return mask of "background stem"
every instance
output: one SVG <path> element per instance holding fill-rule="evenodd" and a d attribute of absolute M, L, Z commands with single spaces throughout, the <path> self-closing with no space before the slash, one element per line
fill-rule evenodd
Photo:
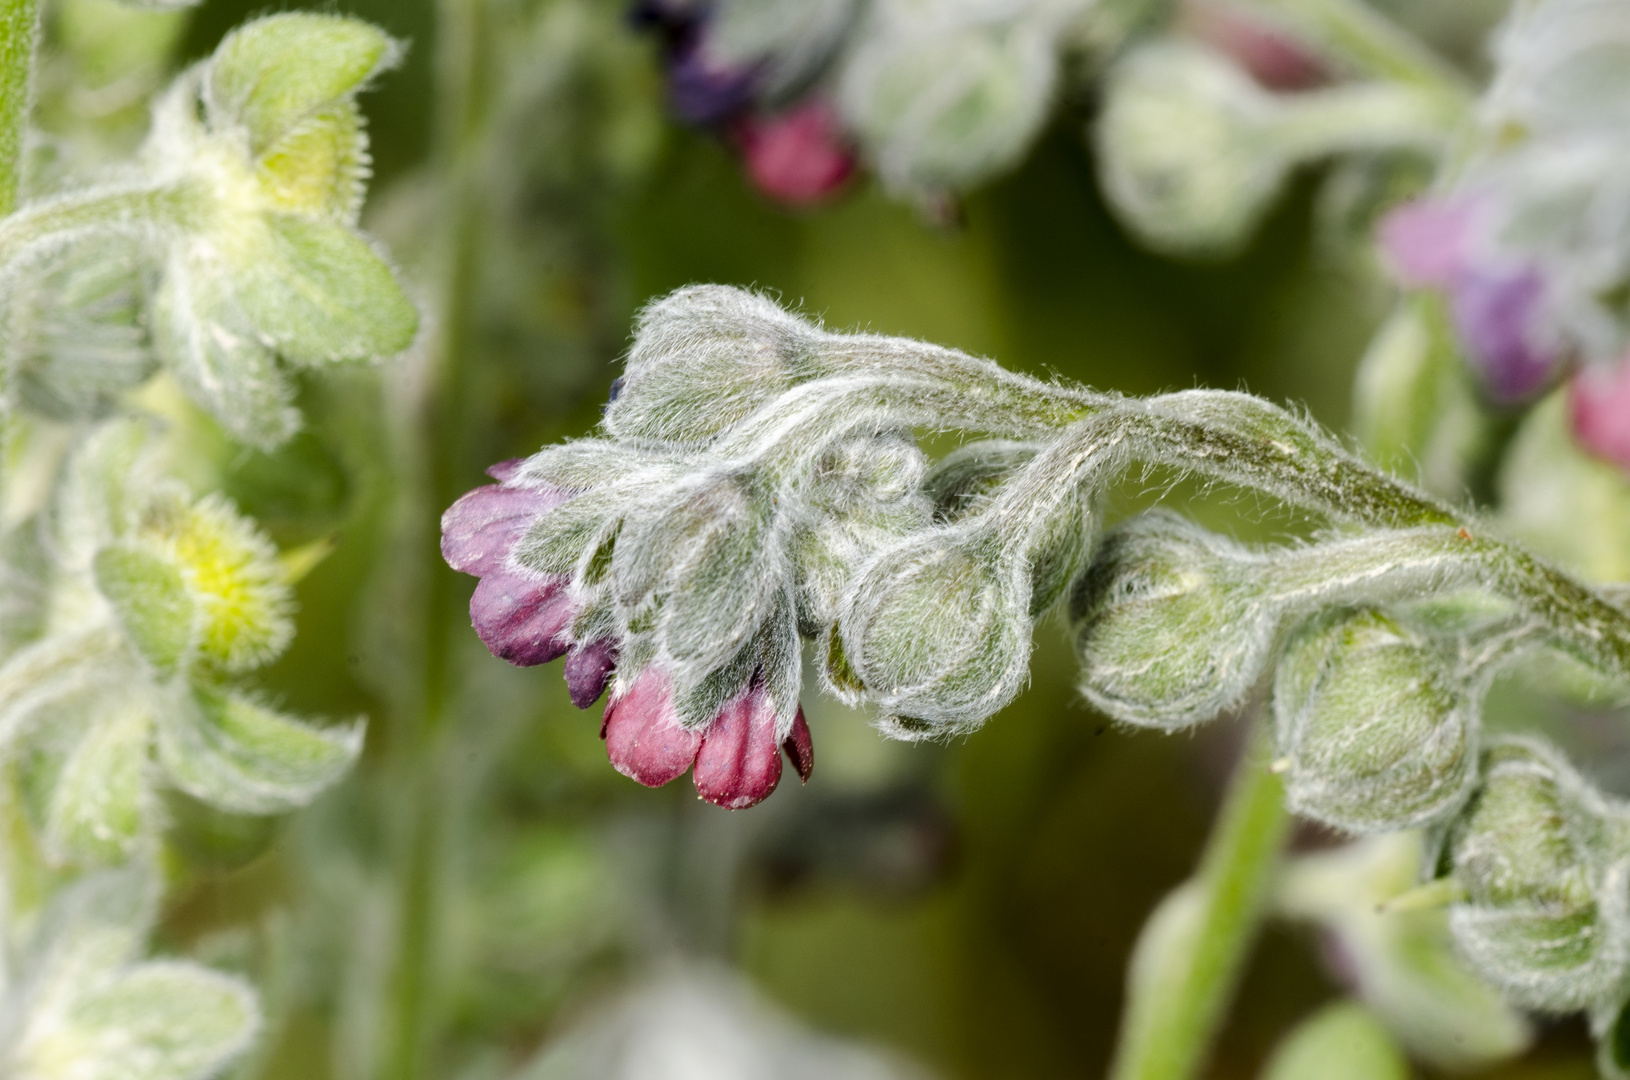
<path fill-rule="evenodd" d="M 15 205 L 21 165 L 24 136 L 30 101 L 34 54 L 38 38 L 38 0 L 0 0 L 0 216 L 10 213 Z"/>
<path fill-rule="evenodd" d="M 1236 770 L 1195 877 L 1166 899 L 1146 924 L 1134 952 L 1120 1038 L 1110 1080 L 1188 1080 L 1196 1074 L 1243 973 L 1244 962 L 1262 918 L 1268 888 L 1289 823 L 1280 780 L 1267 769 L 1271 755 L 1268 725 L 1260 719 Z"/>

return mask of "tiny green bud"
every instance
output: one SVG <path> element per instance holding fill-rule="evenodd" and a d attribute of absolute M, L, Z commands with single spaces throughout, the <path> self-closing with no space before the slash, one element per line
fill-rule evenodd
<path fill-rule="evenodd" d="M 840 690 L 851 677 L 865 688 L 866 698 L 887 712 L 922 724 L 899 727 L 896 733 L 911 739 L 972 729 L 1015 697 L 1025 678 L 1031 641 L 1030 590 L 1023 568 L 1004 558 L 993 538 L 932 529 L 918 533 L 880 553 L 852 583 L 840 606 L 839 629 L 842 668 L 829 674 Z"/>
<path fill-rule="evenodd" d="M 1484 784 L 1447 832 L 1445 857 L 1451 873 L 1468 897 L 1450 910 L 1450 928 L 1462 953 L 1476 970 L 1518 1002 L 1547 1011 L 1569 1011 L 1606 1003 L 1619 993 L 1630 970 L 1630 877 L 1616 847 L 1613 825 L 1623 811 L 1611 806 L 1552 749 L 1536 740 L 1511 738 L 1494 744 L 1484 753 Z"/>
<path fill-rule="evenodd" d="M 1051 108 L 1059 68 L 1053 20 L 1036 16 L 987 20 L 903 13 L 896 20 L 880 19 L 880 27 L 857 47 L 845 67 L 839 91 L 840 106 L 886 184 L 895 190 L 928 194 L 966 190 L 1016 162 L 1037 135 Z"/>
<path fill-rule="evenodd" d="M 1410 1072 L 1406 1058 L 1386 1028 L 1366 1007 L 1351 1001 L 1327 1005 L 1300 1023 L 1276 1046 L 1262 1074 L 1262 1080 L 1408 1080 Z"/>
<path fill-rule="evenodd" d="M 1280 752 L 1289 763 L 1286 800 L 1300 814 L 1348 831 L 1363 832 L 1414 827 L 1439 818 L 1460 804 L 1475 778 L 1476 706 L 1468 686 L 1456 673 L 1452 654 L 1375 610 L 1337 611 L 1312 621 L 1291 639 L 1276 672 L 1273 701 Z"/>
<path fill-rule="evenodd" d="M 1256 559 L 1249 552 L 1174 515 L 1156 511 L 1106 536 L 1071 600 L 1071 617 L 1082 671 L 1080 689 L 1090 702 L 1110 716 L 1129 723 L 1173 729 L 1203 722 L 1237 705 L 1258 677 L 1272 647 L 1278 608 L 1252 584 L 1245 567 Z"/>

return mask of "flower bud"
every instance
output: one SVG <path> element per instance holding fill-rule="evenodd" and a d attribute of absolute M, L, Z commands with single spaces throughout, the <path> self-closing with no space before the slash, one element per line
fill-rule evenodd
<path fill-rule="evenodd" d="M 641 311 L 619 394 L 607 407 L 602 426 L 615 439 L 700 447 L 790 387 L 819 341 L 819 331 L 766 298 L 738 288 L 708 285 L 683 288 L 649 304 Z"/>
<path fill-rule="evenodd" d="M 841 603 L 835 646 L 846 671 L 828 674 L 841 692 L 846 682 L 863 687 L 865 698 L 891 714 L 922 722 L 930 733 L 945 734 L 970 729 L 1003 707 L 1019 690 L 1026 676 L 1031 634 L 1028 581 L 988 537 L 969 538 L 949 530 L 925 530 L 881 552 L 851 584 Z"/>
<path fill-rule="evenodd" d="M 1272 102 L 1239 68 L 1211 52 L 1193 46 L 1165 43 L 1141 47 L 1110 70 L 1095 136 L 1103 191 L 1124 222 L 1150 246 L 1161 251 L 1186 254 L 1224 253 L 1242 244 L 1282 182 L 1289 164 L 1268 142 Z"/>
<path fill-rule="evenodd" d="M 1278 610 L 1252 587 L 1243 568 L 1254 559 L 1248 552 L 1174 515 L 1155 511 L 1106 536 L 1071 599 L 1071 615 L 1082 672 L 1080 688 L 1090 703 L 1113 718 L 1135 724 L 1175 729 L 1206 721 L 1238 704 L 1259 675 L 1272 644 Z"/>
<path fill-rule="evenodd" d="M 823 100 L 811 100 L 772 116 L 748 115 L 734 126 L 733 137 L 742 155 L 748 176 L 759 191 L 775 200 L 794 207 L 817 203 L 836 192 L 855 171 L 855 157 L 832 106 Z"/>
<path fill-rule="evenodd" d="M 1468 686 L 1456 675 L 1452 656 L 1377 611 L 1339 611 L 1314 620 L 1293 637 L 1276 671 L 1273 702 L 1280 753 L 1288 760 L 1287 801 L 1296 812 L 1343 830 L 1365 832 L 1415 827 L 1438 818 L 1459 805 L 1474 779 L 1478 719 Z"/>
<path fill-rule="evenodd" d="M 1611 820 L 1617 813 L 1553 750 L 1534 739 L 1508 739 L 1492 745 L 1483 757 L 1484 784 L 1447 833 L 1445 859 L 1454 879 L 1466 892 L 1466 900 L 1450 909 L 1450 928 L 1463 955 L 1486 978 L 1522 1004 L 1547 1011 L 1569 1011 L 1599 1004 L 1618 994 L 1630 969 L 1630 867 L 1615 848 Z"/>
<path fill-rule="evenodd" d="M 1571 428 L 1579 444 L 1592 454 L 1623 469 L 1630 469 L 1630 353 L 1616 364 L 1609 366 L 1589 365 L 1580 371 L 1568 385 L 1568 411 Z"/>
<path fill-rule="evenodd" d="M 1016 163 L 1044 125 L 1053 99 L 1059 69 L 1054 30 L 1044 18 L 977 19 L 917 11 L 908 15 L 902 5 L 880 20 L 878 29 L 858 45 L 845 66 L 839 90 L 840 107 L 887 186 L 896 190 L 928 194 L 966 190 Z"/>

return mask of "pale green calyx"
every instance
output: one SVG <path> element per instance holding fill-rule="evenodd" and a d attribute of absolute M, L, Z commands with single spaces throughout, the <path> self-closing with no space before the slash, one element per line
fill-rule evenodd
<path fill-rule="evenodd" d="M 1466 796 L 1476 776 L 1477 703 L 1473 673 L 1462 672 L 1454 648 L 1432 640 L 1374 609 L 1332 612 L 1302 628 L 1286 648 L 1275 677 L 1273 707 L 1289 805 L 1303 815 L 1354 833 L 1416 826 L 1447 816 Z"/>
<path fill-rule="evenodd" d="M 1134 49 L 1108 72 L 1104 106 L 1093 132 L 1103 189 L 1113 209 L 1142 242 L 1156 250 L 1176 255 L 1223 256 L 1242 246 L 1295 166 L 1333 153 L 1406 147 L 1435 152 L 1442 147 L 1459 116 L 1457 110 L 1439 96 L 1406 86 L 1387 83 L 1348 85 L 1278 96 L 1262 89 L 1226 58 L 1195 45 L 1161 41 Z"/>
<path fill-rule="evenodd" d="M 133 168 L 117 184 L 56 195 L 27 204 L 0 224 L 0 281 L 13 281 L 51 259 L 82 275 L 100 256 L 110 237 L 127 237 L 159 279 L 150 301 L 151 348 L 195 398 L 237 438 L 260 447 L 273 446 L 299 426 L 287 366 L 304 367 L 390 355 L 406 349 L 417 332 L 418 316 L 387 261 L 354 226 L 369 169 L 366 138 L 355 96 L 375 74 L 395 63 L 401 49 L 379 29 L 338 15 L 285 14 L 252 21 L 226 37 L 212 58 L 182 75 L 155 104 L 151 132 Z M 108 373 L 112 391 L 145 373 L 138 363 Z"/>

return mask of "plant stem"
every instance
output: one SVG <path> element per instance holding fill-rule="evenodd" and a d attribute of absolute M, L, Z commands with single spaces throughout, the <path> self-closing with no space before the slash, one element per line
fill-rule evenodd
<path fill-rule="evenodd" d="M 1269 886 L 1288 825 L 1281 781 L 1267 769 L 1270 756 L 1267 724 L 1257 720 L 1257 728 L 1238 765 L 1195 877 L 1163 903 L 1146 925 L 1134 953 L 1120 1040 L 1110 1080 L 1188 1080 L 1196 1074 L 1243 973 L 1243 965 L 1262 918 Z"/>
<path fill-rule="evenodd" d="M 440 240 L 438 330 L 413 416 L 405 419 L 411 445 L 402 480 L 417 551 L 425 553 L 419 602 L 422 678 L 396 710 L 384 811 L 398 830 L 394 855 L 398 910 L 396 952 L 386 995 L 390 1020 L 382 1033 L 389 1042 L 375 1064 L 380 1080 L 416 1080 L 427 1075 L 442 1025 L 436 998 L 443 950 L 446 834 L 451 816 L 447 756 L 452 655 L 449 631 L 461 620 L 458 576 L 441 561 L 437 539 L 438 512 L 462 491 L 470 432 L 483 426 L 471 413 L 466 389 L 473 355 L 471 326 L 484 190 L 479 165 L 491 79 L 486 0 L 440 0 L 438 14 L 436 167 L 447 197 L 446 230 Z"/>
<path fill-rule="evenodd" d="M 1465 81 L 1453 68 L 1419 40 L 1361 0 L 1257 0 L 1265 7 L 1279 12 L 1316 43 L 1362 73 L 1387 80 L 1411 84 L 1465 107 L 1472 97 Z"/>
<path fill-rule="evenodd" d="M 34 56 L 39 34 L 38 0 L 0 0 L 0 217 L 9 214 L 15 206 L 21 165 L 25 126 L 29 113 Z"/>

